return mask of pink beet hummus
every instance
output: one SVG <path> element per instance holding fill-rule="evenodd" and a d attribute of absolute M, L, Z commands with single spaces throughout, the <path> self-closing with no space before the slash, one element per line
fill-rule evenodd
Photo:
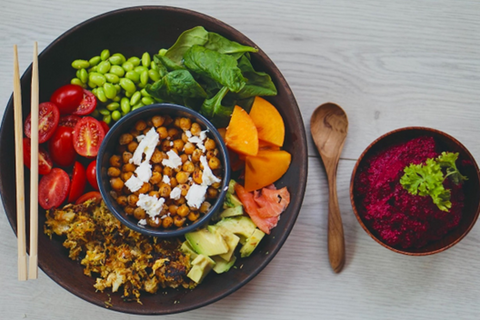
<path fill-rule="evenodd" d="M 412 163 L 417 164 L 423 163 L 429 158 L 436 158 L 443 150 L 438 150 L 433 137 L 420 137 L 401 144 L 395 145 L 381 151 L 369 158 L 360 169 L 354 184 L 361 201 L 358 211 L 370 227 L 385 243 L 393 247 L 404 248 L 419 248 L 432 241 L 439 240 L 459 224 L 462 213 L 464 194 L 461 185 L 457 186 L 447 178 L 444 183 L 445 188 L 451 189 L 451 198 L 452 206 L 449 212 L 441 211 L 432 201 L 431 197 L 414 195 L 410 194 L 402 186 L 399 181 L 404 173 L 404 168 Z"/>

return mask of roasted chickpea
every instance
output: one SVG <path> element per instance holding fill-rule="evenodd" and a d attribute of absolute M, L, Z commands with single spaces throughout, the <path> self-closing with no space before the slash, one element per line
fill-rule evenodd
<path fill-rule="evenodd" d="M 171 177 L 170 180 L 170 185 L 173 189 L 174 188 L 178 185 L 178 182 L 175 177 Z"/>
<path fill-rule="evenodd" d="M 134 193 L 139 194 L 145 194 L 152 190 L 152 187 L 150 183 L 143 183 L 142 187 L 137 191 Z"/>
<path fill-rule="evenodd" d="M 186 203 L 186 201 L 185 197 L 181 196 L 183 197 L 181 197 L 177 200 L 175 200 L 175 204 L 177 205 L 181 205 Z"/>
<path fill-rule="evenodd" d="M 218 190 L 210 186 L 211 187 L 208 187 L 207 191 L 206 196 L 210 199 L 216 198 L 218 195 Z"/>
<path fill-rule="evenodd" d="M 110 181 L 111 187 L 116 191 L 121 191 L 123 189 L 124 185 L 124 183 L 121 178 L 117 177 L 116 178 L 112 178 Z"/>
<path fill-rule="evenodd" d="M 181 131 L 177 128 L 171 127 L 173 128 L 169 128 L 167 132 L 168 132 L 168 136 L 173 140 L 178 138 L 181 137 Z"/>
<path fill-rule="evenodd" d="M 167 177 L 172 177 L 174 172 L 172 168 L 167 166 L 168 167 L 164 167 L 163 172 L 163 174 L 169 176 Z"/>
<path fill-rule="evenodd" d="M 169 213 L 173 216 L 177 214 L 177 212 L 178 206 L 174 204 L 170 204 L 172 205 L 169 205 L 168 212 L 171 212 Z"/>
<path fill-rule="evenodd" d="M 152 227 L 155 228 L 159 228 L 162 224 L 162 220 L 157 217 L 153 218 L 153 219 L 149 217 L 147 219 L 147 224 Z"/>
<path fill-rule="evenodd" d="M 122 157 L 123 163 L 129 163 L 129 160 L 133 157 L 133 153 L 126 151 L 124 153 L 123 151 Z"/>
<path fill-rule="evenodd" d="M 161 197 L 169 197 L 171 192 L 171 186 L 165 183 L 161 183 L 160 187 L 159 188 L 159 193 Z"/>
<path fill-rule="evenodd" d="M 182 204 L 182 205 L 178 207 L 177 211 L 177 215 L 178 215 L 182 217 L 186 217 L 190 213 L 190 209 L 186 204 Z"/>
<path fill-rule="evenodd" d="M 126 181 L 130 179 L 133 174 L 133 172 L 129 171 L 131 172 L 125 172 L 121 174 L 121 177 L 123 181 Z"/>
<path fill-rule="evenodd" d="M 177 139 L 173 141 L 173 148 L 175 148 L 178 152 L 179 150 L 179 152 L 183 150 L 185 144 L 181 139 Z"/>
<path fill-rule="evenodd" d="M 168 132 L 166 127 L 164 126 L 162 126 L 157 129 L 157 133 L 159 134 L 159 139 L 162 140 L 167 138 L 168 136 Z"/>
<path fill-rule="evenodd" d="M 153 116 L 151 120 L 154 127 L 158 127 L 162 126 L 165 120 L 164 116 L 156 115 L 154 116 Z"/>
<path fill-rule="evenodd" d="M 123 207 L 126 207 L 128 203 L 127 201 L 127 197 L 123 195 L 118 197 L 117 196 L 116 202 L 117 200 L 117 203 Z"/>
<path fill-rule="evenodd" d="M 184 131 L 189 130 L 191 128 L 192 124 L 191 119 L 186 117 L 182 117 L 181 119 L 180 117 L 180 122 L 179 127 Z"/>
<path fill-rule="evenodd" d="M 162 219 L 162 224 L 163 228 L 167 229 L 171 227 L 173 224 L 173 218 L 170 216 L 166 216 L 166 217 Z"/>
<path fill-rule="evenodd" d="M 185 132 L 182 132 L 181 138 L 184 143 L 187 143 L 189 138 Z"/>
<path fill-rule="evenodd" d="M 130 142 L 127 146 L 127 150 L 132 153 L 134 153 L 138 146 L 138 142 L 137 141 L 134 141 Z"/>
<path fill-rule="evenodd" d="M 137 121 L 134 128 L 138 131 L 142 131 L 146 129 L 147 128 L 147 124 L 144 120 L 140 120 L 138 121 Z"/>
<path fill-rule="evenodd" d="M 176 215 L 175 217 L 174 215 L 173 222 L 176 227 L 182 227 L 184 224 L 186 220 L 187 219 L 178 215 Z"/>
<path fill-rule="evenodd" d="M 159 191 L 155 191 L 153 190 L 149 192 L 148 195 L 152 197 L 156 197 L 157 199 L 160 198 L 160 194 Z"/>
<path fill-rule="evenodd" d="M 182 161 L 182 163 L 186 163 L 184 162 L 188 161 L 188 155 L 187 155 L 183 153 L 180 155 L 180 157 Z"/>
<path fill-rule="evenodd" d="M 137 203 L 139 199 L 138 195 L 134 194 L 132 194 L 128 196 L 127 199 L 129 206 L 134 207 L 134 208 L 137 207 Z"/>
<path fill-rule="evenodd" d="M 116 177 L 120 176 L 121 172 L 121 170 L 119 168 L 115 167 L 109 167 L 107 171 L 107 175 L 110 177 Z"/>
<path fill-rule="evenodd" d="M 191 131 L 192 135 L 199 136 L 201 131 L 201 128 L 199 124 L 195 122 L 191 124 L 190 133 Z"/>
<path fill-rule="evenodd" d="M 155 149 L 153 153 L 151 158 L 151 162 L 157 164 L 161 163 L 164 158 L 166 157 L 165 153 L 164 153 L 157 149 Z"/>
<path fill-rule="evenodd" d="M 174 119 L 174 124 L 173 122 L 174 126 L 175 126 L 179 128 L 180 126 L 180 122 L 181 118 L 179 117 L 178 117 Z"/>
<path fill-rule="evenodd" d="M 204 145 L 207 151 L 208 150 L 214 150 L 216 148 L 216 144 L 214 140 L 209 138 L 207 138 L 204 144 Z"/>
<path fill-rule="evenodd" d="M 212 157 L 208 162 L 209 167 L 213 170 L 220 168 L 221 165 L 220 160 L 216 157 Z"/>
<path fill-rule="evenodd" d="M 163 152 L 167 152 L 173 148 L 173 142 L 169 140 L 163 140 L 161 143 L 161 148 Z"/>
<path fill-rule="evenodd" d="M 110 158 L 110 165 L 114 167 L 119 167 L 117 168 L 121 167 L 121 160 L 119 155 L 112 155 Z"/>
<path fill-rule="evenodd" d="M 189 173 L 182 171 L 181 171 L 176 174 L 176 179 L 179 184 L 183 184 L 187 183 L 189 177 Z"/>
<path fill-rule="evenodd" d="M 190 155 L 194 153 L 192 152 L 194 152 L 196 148 L 195 145 L 190 142 L 186 142 L 184 145 L 184 149 L 183 150 L 185 154 Z"/>
<path fill-rule="evenodd" d="M 211 204 L 209 202 L 205 201 L 204 201 L 200 207 L 199 210 L 200 213 L 207 214 L 205 213 L 209 212 L 210 208 L 211 208 Z"/>
<path fill-rule="evenodd" d="M 192 174 L 192 178 L 195 183 L 200 184 L 203 182 L 203 175 L 202 171 L 198 168 L 196 168 Z"/>
<path fill-rule="evenodd" d="M 132 134 L 128 133 L 125 133 L 120 136 L 119 141 L 120 145 L 127 145 L 134 140 Z"/>
<path fill-rule="evenodd" d="M 133 215 L 134 211 L 135 208 L 127 205 L 124 209 L 125 213 L 128 215 Z"/>
<path fill-rule="evenodd" d="M 158 164 L 154 164 L 153 167 L 152 171 L 155 172 L 163 173 L 161 172 L 163 172 L 163 168 L 162 165 Z"/>
<path fill-rule="evenodd" d="M 124 172 L 134 172 L 136 170 L 136 166 L 132 163 L 127 163 L 123 165 L 122 170 Z"/>
<path fill-rule="evenodd" d="M 154 185 L 158 184 L 162 181 L 163 175 L 161 173 L 154 171 L 152 172 L 152 176 L 149 181 L 149 182 Z"/>
<path fill-rule="evenodd" d="M 200 213 L 198 212 L 192 211 L 188 214 L 187 218 L 189 218 L 187 219 L 193 222 L 197 220 L 198 220 L 199 216 L 200 218 Z"/>
<path fill-rule="evenodd" d="M 145 219 L 147 217 L 146 213 L 144 209 L 139 207 L 136 207 L 133 212 L 134 217 L 139 220 Z"/>
<path fill-rule="evenodd" d="M 194 164 L 190 161 L 187 161 L 183 163 L 182 170 L 188 173 L 193 173 L 195 169 L 195 168 Z"/>
<path fill-rule="evenodd" d="M 181 194 L 184 198 L 186 196 L 190 187 L 188 184 L 180 184 L 176 187 L 179 187 L 181 190 Z"/>
<path fill-rule="evenodd" d="M 168 125 L 172 124 L 173 120 L 171 116 L 169 115 L 165 115 L 164 126 L 170 126 Z"/>

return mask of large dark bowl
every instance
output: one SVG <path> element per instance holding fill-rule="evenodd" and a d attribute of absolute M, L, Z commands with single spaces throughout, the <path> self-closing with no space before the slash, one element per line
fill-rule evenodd
<path fill-rule="evenodd" d="M 466 236 L 474 225 L 480 213 L 480 172 L 475 160 L 469 151 L 457 140 L 451 136 L 438 130 L 422 127 L 406 127 L 389 132 L 383 135 L 371 143 L 365 150 L 357 161 L 352 173 L 350 189 L 350 195 L 352 207 L 356 217 L 363 229 L 377 242 L 386 248 L 398 253 L 413 256 L 421 256 L 434 254 L 445 250 L 453 246 Z M 441 239 L 430 243 L 420 248 L 410 248 L 406 249 L 397 247 L 393 247 L 386 243 L 372 227 L 371 222 L 365 219 L 361 212 L 365 208 L 362 208 L 362 196 L 358 191 L 358 187 L 356 178 L 361 168 L 367 165 L 367 161 L 374 155 L 380 151 L 397 144 L 406 142 L 410 140 L 422 136 L 433 137 L 439 150 L 459 153 L 457 163 L 468 162 L 470 164 L 462 166 L 462 174 L 468 177 L 468 180 L 464 182 L 463 188 L 465 195 L 464 205 L 462 213 L 462 217 L 458 225 Z"/>
<path fill-rule="evenodd" d="M 272 230 L 271 235 L 264 238 L 257 249 L 249 258 L 238 260 L 239 268 L 232 268 L 228 273 L 221 275 L 210 274 L 199 287 L 192 291 L 180 289 L 160 290 L 168 294 L 161 293 L 154 295 L 144 294 L 141 298 L 143 305 L 123 301 L 121 293 L 112 294 L 95 292 L 93 286 L 95 279 L 83 275 L 82 267 L 78 261 L 73 261 L 68 258 L 68 252 L 62 245 L 63 239 L 57 238 L 50 239 L 43 234 L 44 215 L 45 211 L 40 209 L 39 224 L 39 267 L 56 282 L 74 294 L 105 309 L 105 302 L 111 298 L 112 310 L 136 314 L 170 314 L 198 308 L 214 302 L 234 292 L 256 276 L 276 255 L 286 240 L 293 227 L 299 213 L 303 199 L 307 180 L 307 153 L 305 129 L 299 109 L 293 94 L 282 74 L 262 50 L 251 55 L 254 68 L 270 74 L 278 90 L 278 96 L 268 98 L 279 110 L 285 121 L 286 129 L 286 139 L 284 149 L 292 154 L 292 163 L 286 174 L 276 183 L 277 187 L 287 186 L 291 193 L 291 203 L 282 216 L 277 227 Z M 47 101 L 55 89 L 67 83 L 76 75 L 70 65 L 73 60 L 91 58 L 107 48 L 112 52 L 122 52 L 127 57 L 132 55 L 139 56 L 146 51 L 153 53 L 158 52 L 159 48 L 169 48 L 183 31 L 201 25 L 209 30 L 246 45 L 256 46 L 253 42 L 240 32 L 222 22 L 199 13 L 177 8 L 156 6 L 123 9 L 107 13 L 93 18 L 74 27 L 62 35 L 51 44 L 39 55 L 40 101 Z M 0 153 L 2 157 L 0 164 L 0 188 L 6 213 L 12 227 L 16 232 L 14 155 L 13 102 L 11 98 L 5 112 L 0 133 Z M 29 114 L 31 67 L 22 76 L 22 86 L 23 112 L 24 118 Z M 29 172 L 26 171 L 25 182 L 28 187 Z M 30 208 L 28 199 L 25 208 Z M 26 199 L 30 198 L 27 191 Z"/>
<path fill-rule="evenodd" d="M 97 166 L 96 173 L 98 185 L 103 198 L 107 206 L 115 217 L 129 228 L 146 235 L 165 238 L 168 237 L 177 237 L 194 230 L 207 224 L 211 219 L 223 206 L 223 202 L 227 191 L 230 178 L 230 165 L 227 150 L 219 132 L 207 119 L 197 112 L 193 110 L 183 106 L 167 103 L 159 103 L 143 107 L 131 112 L 120 119 L 108 132 L 101 144 L 97 157 Z M 112 189 L 110 183 L 110 178 L 107 173 L 111 156 L 116 153 L 120 136 L 124 133 L 128 133 L 138 120 L 147 120 L 155 115 L 169 115 L 173 118 L 178 117 L 187 117 L 198 123 L 202 126 L 202 130 L 208 130 L 208 136 L 214 140 L 219 151 L 218 157 L 222 163 L 223 172 L 222 177 L 222 184 L 218 198 L 212 205 L 211 210 L 197 221 L 184 227 L 167 229 L 159 228 L 154 228 L 148 225 L 144 226 L 138 225 L 138 220 L 132 216 L 126 214 L 124 208 L 116 202 L 111 195 Z"/>

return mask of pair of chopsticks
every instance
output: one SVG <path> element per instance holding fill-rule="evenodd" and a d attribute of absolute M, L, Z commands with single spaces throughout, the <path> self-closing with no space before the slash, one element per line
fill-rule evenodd
<path fill-rule="evenodd" d="M 14 116 L 15 150 L 16 188 L 17 224 L 18 268 L 18 279 L 22 281 L 27 280 L 26 232 L 25 221 L 24 183 L 23 146 L 23 126 L 22 111 L 21 90 L 19 70 L 17 45 L 14 45 Z M 38 171 L 38 152 L 39 146 L 38 139 L 39 105 L 38 48 L 37 42 L 34 42 L 32 71 L 31 88 L 31 159 L 30 168 L 31 172 L 30 187 L 30 252 L 28 266 L 28 279 L 37 279 L 38 275 Z"/>

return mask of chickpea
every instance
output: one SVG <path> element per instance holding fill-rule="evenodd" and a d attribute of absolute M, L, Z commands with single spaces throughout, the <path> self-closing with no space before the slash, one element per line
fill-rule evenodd
<path fill-rule="evenodd" d="M 128 215 L 133 215 L 134 211 L 135 208 L 130 206 L 126 206 L 124 209 L 125 213 Z"/>
<path fill-rule="evenodd" d="M 178 127 L 179 129 L 180 127 L 180 122 L 181 118 L 179 117 L 178 117 L 174 119 L 174 126 Z"/>
<path fill-rule="evenodd" d="M 157 115 L 153 116 L 151 120 L 154 127 L 158 128 L 158 127 L 162 126 L 165 120 L 166 119 L 162 116 Z"/>
<path fill-rule="evenodd" d="M 178 182 L 175 177 L 171 177 L 170 180 L 170 185 L 173 189 L 174 188 L 178 185 Z"/>
<path fill-rule="evenodd" d="M 155 191 L 153 190 L 149 192 L 149 196 L 154 197 L 156 197 L 158 200 L 160 197 L 159 191 Z"/>
<path fill-rule="evenodd" d="M 112 198 L 116 200 L 118 197 L 118 195 L 116 191 L 112 190 L 111 189 L 110 194 L 112 197 Z"/>
<path fill-rule="evenodd" d="M 206 156 L 205 154 L 207 160 L 209 160 L 214 157 L 216 156 L 215 152 L 211 150 L 210 150 L 206 152 Z"/>
<path fill-rule="evenodd" d="M 162 173 L 163 169 L 161 165 L 159 164 L 154 164 L 153 167 L 152 171 L 155 172 L 157 172 Z"/>
<path fill-rule="evenodd" d="M 127 201 L 127 197 L 123 195 L 121 196 L 120 196 L 116 199 L 117 203 L 123 207 L 126 207 L 128 203 Z"/>
<path fill-rule="evenodd" d="M 193 153 L 195 150 L 195 145 L 190 142 L 186 142 L 184 145 L 184 149 L 183 150 L 185 154 L 189 155 L 193 154 Z"/>
<path fill-rule="evenodd" d="M 182 205 L 178 207 L 177 211 L 177 215 L 178 215 L 182 217 L 186 217 L 190 213 L 190 209 L 186 204 L 182 204 Z"/>
<path fill-rule="evenodd" d="M 195 168 L 194 164 L 190 161 L 187 161 L 183 163 L 182 170 L 188 173 L 193 173 L 195 169 Z"/>
<path fill-rule="evenodd" d="M 213 170 L 220 168 L 221 165 L 220 160 L 216 157 L 212 157 L 208 162 L 209 167 Z"/>
<path fill-rule="evenodd" d="M 163 174 L 169 176 L 167 177 L 171 177 L 173 176 L 173 172 L 174 172 L 172 168 L 170 167 L 164 167 L 163 172 Z"/>
<path fill-rule="evenodd" d="M 176 128 L 173 127 L 168 129 L 168 136 L 173 140 L 179 138 L 181 135 L 181 131 L 177 128 Z"/>
<path fill-rule="evenodd" d="M 190 118 L 184 117 L 180 119 L 180 128 L 184 131 L 189 130 L 191 128 L 192 124 L 192 122 Z"/>
<path fill-rule="evenodd" d="M 139 199 L 138 195 L 132 194 L 128 196 L 127 199 L 129 206 L 134 207 L 134 208 L 137 207 L 137 203 Z"/>
<path fill-rule="evenodd" d="M 125 172 L 134 172 L 136 170 L 136 166 L 132 163 L 127 163 L 123 165 L 122 171 Z"/>
<path fill-rule="evenodd" d="M 199 216 L 200 218 L 200 213 L 198 212 L 191 211 L 188 215 L 188 217 L 187 215 L 188 220 L 193 221 L 191 222 L 198 220 Z"/>
<path fill-rule="evenodd" d="M 125 133 L 120 136 L 119 141 L 120 145 L 127 145 L 131 142 L 133 141 L 133 136 L 129 133 Z"/>
<path fill-rule="evenodd" d="M 198 184 L 201 184 L 203 181 L 203 175 L 202 171 L 198 168 L 196 168 L 192 174 L 193 181 Z"/>
<path fill-rule="evenodd" d="M 161 173 L 154 171 L 152 172 L 152 176 L 149 181 L 151 184 L 156 185 L 162 181 L 163 175 Z"/>
<path fill-rule="evenodd" d="M 178 215 L 176 215 L 175 217 L 174 215 L 173 222 L 176 227 L 182 227 L 184 224 L 186 220 L 186 218 L 182 217 L 181 217 Z"/>
<path fill-rule="evenodd" d="M 184 143 L 187 143 L 189 138 L 186 134 L 185 132 L 182 132 L 181 138 Z"/>
<path fill-rule="evenodd" d="M 167 152 L 173 148 L 173 142 L 169 140 L 163 140 L 161 143 L 161 149 L 163 152 Z"/>
<path fill-rule="evenodd" d="M 169 205 L 168 212 L 170 212 L 170 214 L 174 216 L 175 215 L 177 214 L 178 206 L 174 204 L 170 204 L 172 205 Z"/>
<path fill-rule="evenodd" d="M 199 212 L 205 214 L 210 210 L 211 206 L 210 202 L 204 201 L 200 207 L 199 210 Z"/>
<path fill-rule="evenodd" d="M 121 172 L 119 168 L 115 167 L 109 167 L 107 171 L 107 175 L 110 177 L 116 177 L 120 176 Z"/>
<path fill-rule="evenodd" d="M 195 122 L 191 124 L 190 133 L 191 131 L 192 135 L 199 136 L 201 131 L 201 128 L 199 124 Z"/>
<path fill-rule="evenodd" d="M 138 142 L 137 141 L 134 141 L 130 142 L 127 146 L 127 150 L 132 153 L 134 153 L 138 146 Z"/>
<path fill-rule="evenodd" d="M 153 153 L 151 158 L 151 162 L 158 164 L 162 162 L 162 160 L 166 158 L 166 154 L 161 151 L 157 149 L 155 149 Z"/>
<path fill-rule="evenodd" d="M 162 224 L 163 228 L 167 229 L 171 227 L 173 224 L 173 218 L 169 216 L 168 216 L 163 219 L 162 220 Z"/>
<path fill-rule="evenodd" d="M 179 152 L 183 150 L 185 144 L 181 139 L 177 139 L 173 141 L 173 148 L 175 148 L 178 152 L 179 150 Z"/>
<path fill-rule="evenodd" d="M 147 124 L 144 120 L 140 120 L 138 121 L 137 121 L 134 128 L 138 131 L 142 131 L 146 129 L 147 128 Z"/>
<path fill-rule="evenodd" d="M 110 181 L 111 187 L 116 191 L 121 191 L 123 189 L 124 185 L 124 183 L 121 178 L 117 177 L 116 178 L 112 178 Z"/>
<path fill-rule="evenodd" d="M 140 131 L 136 130 L 134 126 L 130 131 L 130 134 L 135 137 L 138 137 L 136 136 L 140 135 Z"/>
<path fill-rule="evenodd" d="M 134 217 L 139 220 L 145 219 L 147 217 L 146 213 L 144 209 L 139 207 L 136 207 L 133 212 Z"/>
<path fill-rule="evenodd" d="M 171 186 L 165 183 L 161 183 L 160 187 L 159 188 L 159 193 L 161 197 L 169 197 L 171 192 Z"/>
<path fill-rule="evenodd" d="M 121 161 L 120 156 L 116 155 L 112 155 L 110 158 L 110 162 L 109 160 L 111 166 L 114 167 L 119 167 L 117 168 L 121 167 Z"/>
<path fill-rule="evenodd" d="M 204 144 L 204 145 L 207 151 L 208 150 L 214 150 L 216 148 L 216 144 L 214 140 L 209 138 L 207 138 Z"/>
<path fill-rule="evenodd" d="M 211 187 L 216 189 L 218 190 L 221 186 L 221 181 L 219 182 L 214 182 L 211 186 Z"/>
<path fill-rule="evenodd" d="M 175 204 L 178 205 L 182 205 L 186 203 L 186 201 L 185 197 L 181 197 L 177 200 L 175 200 Z"/>
<path fill-rule="evenodd" d="M 123 181 L 126 181 L 130 179 L 133 174 L 133 172 L 126 172 L 122 173 L 121 177 Z"/>
<path fill-rule="evenodd" d="M 139 194 L 145 194 L 152 190 L 152 187 L 150 183 L 143 183 L 142 187 L 137 191 L 134 193 Z"/>
<path fill-rule="evenodd" d="M 184 162 L 188 161 L 188 155 L 187 155 L 183 153 L 180 155 L 180 157 L 182 161 L 182 163 L 186 163 Z"/>
<path fill-rule="evenodd" d="M 133 157 L 133 153 L 129 152 L 125 151 L 127 152 L 123 152 L 122 157 L 123 163 L 129 163 L 130 159 Z"/>
<path fill-rule="evenodd" d="M 199 149 L 195 149 L 192 154 L 191 156 L 192 160 L 192 162 L 196 162 L 195 163 L 200 161 L 200 158 L 203 154 L 201 150 Z"/>
<path fill-rule="evenodd" d="M 152 128 L 147 125 L 146 129 L 145 129 L 142 131 L 143 135 L 146 135 L 151 129 Z"/>
<path fill-rule="evenodd" d="M 179 184 L 178 186 L 181 190 L 181 195 L 185 197 L 187 194 L 190 187 L 188 184 Z"/>
<path fill-rule="evenodd" d="M 146 123 L 149 130 L 150 128 L 151 130 L 151 128 L 153 125 L 152 119 L 147 119 Z"/>
<path fill-rule="evenodd" d="M 164 126 L 170 126 L 168 125 L 172 124 L 173 120 L 171 117 L 172 116 L 166 115 L 165 118 L 164 122 Z"/>
<path fill-rule="evenodd" d="M 152 227 L 155 228 L 159 228 L 162 224 L 162 220 L 157 217 L 153 218 L 147 218 L 147 224 Z"/>
<path fill-rule="evenodd" d="M 167 138 L 168 136 L 168 132 L 166 127 L 164 126 L 162 126 L 157 129 L 157 133 L 159 134 L 159 139 L 162 140 Z"/>
<path fill-rule="evenodd" d="M 189 177 L 189 173 L 182 171 L 181 171 L 176 174 L 176 179 L 179 184 L 183 184 L 187 183 Z"/>

